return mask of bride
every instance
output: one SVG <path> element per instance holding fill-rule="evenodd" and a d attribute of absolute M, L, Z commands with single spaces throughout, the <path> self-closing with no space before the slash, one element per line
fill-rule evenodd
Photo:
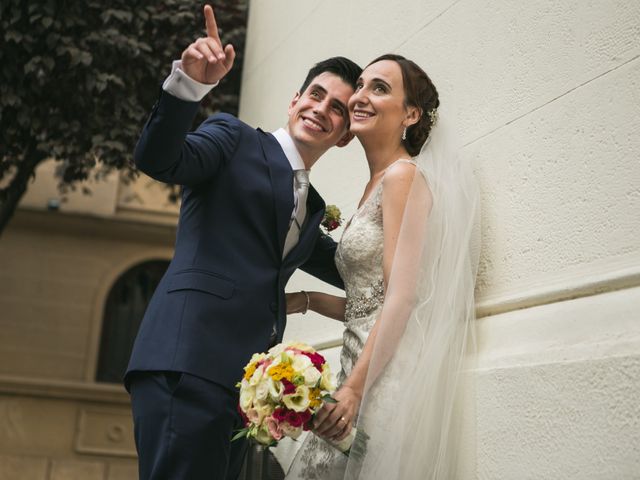
<path fill-rule="evenodd" d="M 351 130 L 363 145 L 371 175 L 357 210 L 345 228 L 334 259 L 345 283 L 346 299 L 315 291 L 288 294 L 288 313 L 304 312 L 307 308 L 345 323 L 338 389 L 334 396 L 338 403 L 326 404 L 314 420 L 314 435 L 307 436 L 288 473 L 286 479 L 455 479 L 462 462 L 462 388 L 474 313 L 473 293 L 478 253 L 477 190 L 468 169 L 449 148 L 451 144 L 437 114 L 440 103 L 437 90 L 425 72 L 413 62 L 401 56 L 389 54 L 375 59 L 366 67 L 349 102 Z M 348 457 L 332 445 L 356 433 Z"/>

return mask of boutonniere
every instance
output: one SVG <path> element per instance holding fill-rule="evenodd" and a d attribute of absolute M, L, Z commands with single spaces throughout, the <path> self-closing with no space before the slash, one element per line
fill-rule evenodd
<path fill-rule="evenodd" d="M 326 207 L 324 216 L 321 225 L 324 229 L 327 234 L 339 227 L 342 224 L 341 213 L 340 209 L 334 205 L 327 205 Z"/>

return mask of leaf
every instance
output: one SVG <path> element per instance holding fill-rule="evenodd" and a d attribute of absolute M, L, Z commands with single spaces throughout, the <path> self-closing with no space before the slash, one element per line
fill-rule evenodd
<path fill-rule="evenodd" d="M 14 30 L 9 30 L 5 33 L 4 37 L 5 41 L 10 42 L 12 41 L 16 43 L 20 43 L 23 39 L 23 35 L 19 32 Z"/>
<path fill-rule="evenodd" d="M 336 404 L 338 403 L 338 400 L 337 400 L 330 395 L 328 394 L 326 394 L 321 397 L 322 401 L 327 403 Z"/>
<path fill-rule="evenodd" d="M 248 427 L 245 427 L 245 428 L 238 430 L 236 434 L 233 436 L 231 440 L 232 442 L 241 438 L 247 437 L 248 434 L 250 430 Z"/>

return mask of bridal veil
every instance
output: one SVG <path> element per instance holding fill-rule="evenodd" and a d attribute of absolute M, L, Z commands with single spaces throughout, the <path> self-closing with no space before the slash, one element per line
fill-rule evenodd
<path fill-rule="evenodd" d="M 469 164 L 460 159 L 455 137 L 441 119 L 434 127 L 428 140 L 417 157 L 417 169 L 407 204 L 379 323 L 374 352 L 369 366 L 365 390 L 356 427 L 358 432 L 352 447 L 345 474 L 346 479 L 377 480 L 407 479 L 450 480 L 464 477 L 464 471 L 473 473 L 475 458 L 475 422 L 472 368 L 475 356 L 474 313 L 474 289 L 479 253 L 479 192 Z"/>

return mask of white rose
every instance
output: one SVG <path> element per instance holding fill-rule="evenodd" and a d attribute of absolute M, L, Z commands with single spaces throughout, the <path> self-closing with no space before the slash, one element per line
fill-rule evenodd
<path fill-rule="evenodd" d="M 269 382 L 272 378 L 266 377 L 255 387 L 255 393 L 256 397 L 259 401 L 264 402 L 267 398 L 269 394 L 270 389 Z"/>
<path fill-rule="evenodd" d="M 258 424 L 262 423 L 265 418 L 270 416 L 272 415 L 274 410 L 273 406 L 270 405 L 266 403 L 258 403 L 255 408 L 256 411 L 258 416 Z"/>
<path fill-rule="evenodd" d="M 320 388 L 327 391 L 332 392 L 336 390 L 336 384 L 335 377 L 331 374 L 330 369 L 326 364 L 321 375 L 321 381 Z"/>
<path fill-rule="evenodd" d="M 282 343 L 279 343 L 268 350 L 268 354 L 272 357 L 274 358 L 280 355 L 280 354 L 286 347 L 286 345 Z"/>
<path fill-rule="evenodd" d="M 248 363 L 256 363 L 266 358 L 266 355 L 263 353 L 254 353 L 251 358 L 250 362 Z"/>
<path fill-rule="evenodd" d="M 299 354 L 294 357 L 292 366 L 295 372 L 304 372 L 309 366 L 313 366 L 312 362 L 311 362 L 310 358 L 303 354 Z"/>
<path fill-rule="evenodd" d="M 250 436 L 252 436 L 258 442 L 264 445 L 269 445 L 273 440 L 268 430 L 267 426 L 264 424 L 255 428 L 250 432 Z"/>
<path fill-rule="evenodd" d="M 270 376 L 268 380 L 269 388 L 269 395 L 273 401 L 278 402 L 281 400 L 284 388 L 281 382 L 277 381 L 274 381 Z"/>
<path fill-rule="evenodd" d="M 294 361 L 296 353 L 288 350 L 285 350 L 280 354 L 278 358 L 279 358 L 281 362 L 291 363 Z"/>
<path fill-rule="evenodd" d="M 306 411 L 309 407 L 310 402 L 309 393 L 309 389 L 306 385 L 301 385 L 296 388 L 296 392 L 292 394 L 283 396 L 283 402 L 286 407 L 297 412 L 301 412 Z"/>
<path fill-rule="evenodd" d="M 311 366 L 306 368 L 303 372 L 304 379 L 307 386 L 314 387 L 316 386 L 322 375 L 315 366 Z"/>
<path fill-rule="evenodd" d="M 252 405 L 254 401 L 255 397 L 255 387 L 248 385 L 243 385 L 240 392 L 240 405 L 243 411 L 247 411 Z"/>
<path fill-rule="evenodd" d="M 252 375 L 249 380 L 249 384 L 254 387 L 258 385 L 260 382 L 264 374 L 264 371 L 262 366 L 261 366 L 257 368 L 256 369 Z"/>

